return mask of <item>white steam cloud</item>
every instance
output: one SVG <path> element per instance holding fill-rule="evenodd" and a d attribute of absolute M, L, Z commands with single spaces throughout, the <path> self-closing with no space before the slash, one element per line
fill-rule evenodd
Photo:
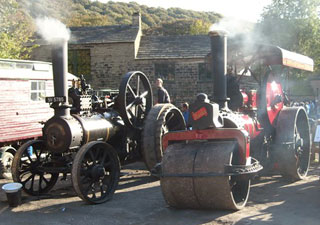
<path fill-rule="evenodd" d="M 218 23 L 211 25 L 210 30 L 211 31 L 223 31 L 228 33 L 229 34 L 227 35 L 232 37 L 241 34 L 249 33 L 252 29 L 254 25 L 254 23 L 252 23 L 245 21 L 240 20 L 232 18 L 224 18 Z"/>
<path fill-rule="evenodd" d="M 66 25 L 56 19 L 44 17 L 45 18 L 38 18 L 36 19 L 36 23 L 38 30 L 38 31 L 42 37 L 43 38 L 50 43 L 54 43 L 55 41 L 63 39 L 64 40 L 68 41 L 70 37 L 70 31 L 66 26 Z"/>

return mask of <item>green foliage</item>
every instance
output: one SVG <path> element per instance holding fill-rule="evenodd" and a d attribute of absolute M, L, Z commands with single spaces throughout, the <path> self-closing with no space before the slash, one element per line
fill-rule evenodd
<path fill-rule="evenodd" d="M 199 19 L 195 20 L 194 20 L 190 27 L 190 34 L 194 35 L 207 34 L 209 31 L 210 27 L 212 24 Z"/>
<path fill-rule="evenodd" d="M 132 14 L 140 11 L 142 19 L 142 27 L 145 34 L 161 35 L 168 34 L 176 35 L 197 34 L 205 34 L 208 32 L 210 25 L 220 20 L 223 17 L 219 14 L 211 12 L 199 12 L 190 10 L 186 10 L 178 8 L 172 8 L 166 9 L 162 8 L 148 7 L 144 5 L 140 5 L 135 2 L 126 3 L 120 2 L 114 2 L 110 1 L 106 3 L 102 3 L 98 1 L 80 0 L 72 0 L 74 5 L 72 9 L 73 14 L 69 18 L 67 22 L 68 26 L 91 26 L 104 25 L 127 24 L 131 24 L 132 18 Z M 92 16 L 92 19 L 87 19 Z"/>
<path fill-rule="evenodd" d="M 31 42 L 30 38 L 33 33 L 32 25 L 30 27 L 30 19 L 20 9 L 18 3 L 14 0 L 0 0 L 0 58 L 25 59 L 29 58 L 29 54 L 33 48 L 29 48 L 24 45 L 28 42 Z"/>
<path fill-rule="evenodd" d="M 260 31 L 265 42 L 275 45 L 277 45 L 289 50 L 304 54 L 314 59 L 315 63 L 315 69 L 318 73 L 320 69 L 320 38 L 319 30 L 320 22 L 318 15 L 318 7 L 320 4 L 320 0 L 273 0 L 272 4 L 265 8 L 260 22 L 257 26 L 259 33 Z M 305 77 L 305 74 L 301 75 Z"/>
<path fill-rule="evenodd" d="M 194 20 L 186 19 L 179 19 L 172 22 L 166 23 L 162 23 L 160 26 L 156 27 L 151 27 L 147 29 L 146 29 L 144 33 L 148 35 L 193 35 L 208 34 L 211 23 L 198 19 Z"/>
<path fill-rule="evenodd" d="M 68 20 L 67 26 L 75 26 L 79 27 L 84 26 L 101 26 L 110 25 L 110 23 L 107 16 L 91 12 L 93 13 L 85 14 L 86 15 L 77 14 L 72 17 Z"/>

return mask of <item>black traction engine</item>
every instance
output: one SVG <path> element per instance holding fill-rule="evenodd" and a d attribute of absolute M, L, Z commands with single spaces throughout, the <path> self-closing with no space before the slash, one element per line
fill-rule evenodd
<path fill-rule="evenodd" d="M 54 83 L 54 97 L 47 97 L 46 100 L 54 110 L 54 116 L 47 121 L 43 128 L 43 137 L 38 140 L 33 140 L 26 143 L 19 149 L 13 161 L 12 172 L 14 181 L 22 183 L 24 191 L 31 195 L 40 195 L 49 191 L 56 183 L 61 173 L 64 179 L 71 173 L 72 183 L 75 191 L 83 200 L 89 203 L 101 203 L 111 199 L 118 185 L 121 165 L 143 159 L 151 171 L 150 162 L 155 164 L 154 153 L 154 147 L 161 144 L 159 136 L 169 131 L 185 129 L 183 117 L 179 110 L 171 104 L 165 104 L 153 106 L 152 91 L 149 80 L 145 74 L 139 71 L 129 72 L 122 78 L 119 89 L 119 93 L 111 98 L 97 98 L 83 77 L 73 83 L 72 87 L 68 89 L 67 78 L 67 41 L 62 40 L 54 45 L 52 51 Z"/>

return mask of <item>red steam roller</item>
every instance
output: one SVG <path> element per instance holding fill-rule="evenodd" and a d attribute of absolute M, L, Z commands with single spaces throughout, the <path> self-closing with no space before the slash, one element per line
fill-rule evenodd
<path fill-rule="evenodd" d="M 181 208 L 229 209 L 238 210 L 244 207 L 248 199 L 250 188 L 250 180 L 259 172 L 275 169 L 283 176 L 291 180 L 299 180 L 305 178 L 308 172 L 310 157 L 310 137 L 307 113 L 303 107 L 290 107 L 283 86 L 289 67 L 307 71 L 313 71 L 313 60 L 308 57 L 273 46 L 263 45 L 256 45 L 248 50 L 239 43 L 234 43 L 228 52 L 237 51 L 237 57 L 227 61 L 227 40 L 226 33 L 218 31 L 209 32 L 211 44 L 211 53 L 208 57 L 212 67 L 214 81 L 213 86 L 213 98 L 211 103 L 206 94 L 202 93 L 197 95 L 196 101 L 190 106 L 190 113 L 189 120 L 192 130 L 171 131 L 163 135 L 162 142 L 163 157 L 158 171 L 160 176 L 162 193 L 167 203 L 172 207 Z M 249 74 L 254 77 L 257 82 L 257 90 L 244 91 L 239 89 L 239 79 L 227 74 L 227 64 L 233 63 L 233 69 L 240 61 L 246 65 L 243 74 Z"/>

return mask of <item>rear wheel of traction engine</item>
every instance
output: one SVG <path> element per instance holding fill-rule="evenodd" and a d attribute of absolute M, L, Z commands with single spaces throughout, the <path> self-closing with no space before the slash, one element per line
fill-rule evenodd
<path fill-rule="evenodd" d="M 182 114 L 178 108 L 171 104 L 157 104 L 152 108 L 147 117 L 145 121 L 144 126 L 142 137 L 142 151 L 145 163 L 149 171 L 153 170 L 153 169 L 157 163 L 161 162 L 162 157 L 163 153 L 162 144 L 162 138 L 164 134 L 170 131 L 182 130 L 186 130 L 186 125 Z"/>
<path fill-rule="evenodd" d="M 33 140 L 28 142 L 27 142 L 20 147 L 14 157 L 12 165 L 12 176 L 14 181 L 22 184 L 25 192 L 31 195 L 40 195 L 45 193 L 52 189 L 59 177 L 59 173 L 53 173 L 45 172 L 41 169 L 46 166 L 50 166 L 50 162 L 51 154 L 45 151 L 44 141 L 40 140 Z M 30 148 L 32 147 L 32 153 Z"/>
<path fill-rule="evenodd" d="M 120 162 L 116 152 L 112 146 L 104 142 L 94 141 L 82 146 L 75 156 L 72 167 L 72 180 L 73 186 L 75 190 L 79 197 L 88 203 L 92 204 L 96 204 L 105 202 L 111 199 L 117 187 L 119 181 L 120 169 Z"/>
<path fill-rule="evenodd" d="M 309 127 L 308 118 L 306 112 L 302 107 L 297 108 L 293 107 L 291 108 L 286 108 L 281 111 L 277 122 L 276 131 L 275 143 L 276 143 L 275 155 L 279 165 L 280 173 L 285 177 L 295 180 L 300 180 L 306 177 L 308 172 L 310 162 L 311 146 L 310 128 Z"/>
<path fill-rule="evenodd" d="M 244 207 L 248 199 L 250 188 L 250 180 L 247 176 L 241 175 L 230 176 L 225 174 L 225 165 L 238 165 L 239 158 L 237 148 L 237 142 L 231 141 L 221 141 L 217 142 L 203 141 L 205 142 L 179 143 L 169 145 L 164 155 L 162 162 L 162 174 L 160 182 L 163 195 L 166 201 L 170 206 L 178 208 L 205 209 L 227 209 L 238 210 Z"/>

